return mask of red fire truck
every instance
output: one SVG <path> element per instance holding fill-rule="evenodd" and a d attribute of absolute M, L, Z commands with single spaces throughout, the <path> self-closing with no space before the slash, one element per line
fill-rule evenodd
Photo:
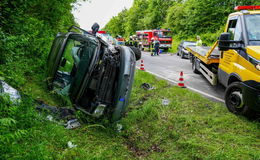
<path fill-rule="evenodd" d="M 170 30 L 162 29 L 156 29 L 154 30 L 144 30 L 136 31 L 137 38 L 139 39 L 139 46 L 141 50 L 145 50 L 143 49 L 148 48 L 150 50 L 152 47 L 153 49 L 153 41 L 156 40 L 160 41 L 160 48 L 165 50 L 169 50 L 167 49 L 171 48 L 172 41 L 171 32 Z"/>
<path fill-rule="evenodd" d="M 123 37 L 119 36 L 118 35 L 115 39 L 116 44 L 115 42 L 116 45 L 122 45 L 120 46 L 125 45 L 125 39 Z"/>

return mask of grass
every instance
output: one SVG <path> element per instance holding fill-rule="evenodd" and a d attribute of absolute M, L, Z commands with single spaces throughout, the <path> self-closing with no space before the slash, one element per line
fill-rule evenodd
<path fill-rule="evenodd" d="M 236 116 L 228 112 L 224 105 L 225 104 L 212 102 L 199 95 L 188 90 L 169 85 L 166 81 L 157 79 L 153 76 L 145 72 L 137 71 L 131 96 L 131 100 L 125 117 L 119 123 L 123 125 L 122 132 L 117 132 L 114 124 L 109 124 L 106 120 L 100 121 L 93 121 L 87 118 L 80 111 L 78 114 L 82 121 L 83 127 L 73 130 L 67 130 L 55 123 L 47 121 L 43 117 L 38 115 L 34 110 L 32 101 L 27 100 L 19 106 L 10 105 L 12 109 L 17 111 L 10 116 L 17 121 L 17 125 L 9 127 L 11 133 L 15 130 L 20 129 L 27 130 L 26 134 L 19 137 L 10 142 L 0 143 L 0 159 L 109 159 L 220 159 L 256 159 L 260 159 L 259 123 L 255 122 L 249 121 L 243 117 Z M 24 86 L 23 92 L 30 93 L 30 97 L 41 99 L 45 103 L 58 106 L 69 105 L 47 91 L 43 77 L 34 78 Z M 152 90 L 145 90 L 139 87 L 143 83 L 149 83 L 156 88 Z M 66 146 L 68 141 L 72 141 L 78 147 L 70 149 Z M 162 99 L 167 99 L 170 101 L 169 105 L 162 105 Z M 1 112 L 3 118 L 8 115 Z M 4 136 L 0 133 L 0 138 Z M 4 108 L 0 108 L 2 112 Z M 26 112 L 23 108 L 27 108 Z"/>

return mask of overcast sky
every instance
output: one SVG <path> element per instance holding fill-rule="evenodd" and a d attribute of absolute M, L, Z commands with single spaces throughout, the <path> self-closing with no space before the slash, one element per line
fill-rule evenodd
<path fill-rule="evenodd" d="M 82 5 L 77 7 L 77 9 L 72 12 L 81 28 L 88 30 L 90 30 L 94 22 L 97 22 L 100 26 L 100 28 L 103 28 L 113 16 L 115 16 L 125 8 L 129 9 L 132 5 L 133 4 L 133 0 L 91 0 L 91 2 L 85 2 L 79 3 Z"/>

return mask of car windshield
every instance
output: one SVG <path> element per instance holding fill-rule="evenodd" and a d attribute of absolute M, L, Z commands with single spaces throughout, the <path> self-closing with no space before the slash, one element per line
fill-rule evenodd
<path fill-rule="evenodd" d="M 260 14 L 254 14 L 252 15 L 245 15 L 245 19 L 247 31 L 249 42 L 250 45 L 260 45 L 260 27 L 259 29 L 260 23 Z"/>
<path fill-rule="evenodd" d="M 183 47 L 190 46 L 190 45 L 193 46 L 191 45 L 195 46 L 196 44 L 196 42 L 184 42 L 183 45 Z"/>
<path fill-rule="evenodd" d="M 158 31 L 158 36 L 161 38 L 168 38 L 172 36 L 171 32 L 169 31 Z"/>

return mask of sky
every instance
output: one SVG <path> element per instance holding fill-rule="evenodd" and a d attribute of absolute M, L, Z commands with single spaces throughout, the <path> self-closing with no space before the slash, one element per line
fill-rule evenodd
<path fill-rule="evenodd" d="M 115 16 L 125 8 L 129 9 L 132 5 L 133 4 L 133 0 L 90 0 L 90 2 L 81 2 L 79 7 L 77 5 L 77 9 L 72 12 L 77 22 L 80 26 L 82 28 L 86 30 L 90 30 L 92 25 L 96 22 L 100 25 L 100 28 L 103 28 L 109 21 L 113 16 Z"/>

